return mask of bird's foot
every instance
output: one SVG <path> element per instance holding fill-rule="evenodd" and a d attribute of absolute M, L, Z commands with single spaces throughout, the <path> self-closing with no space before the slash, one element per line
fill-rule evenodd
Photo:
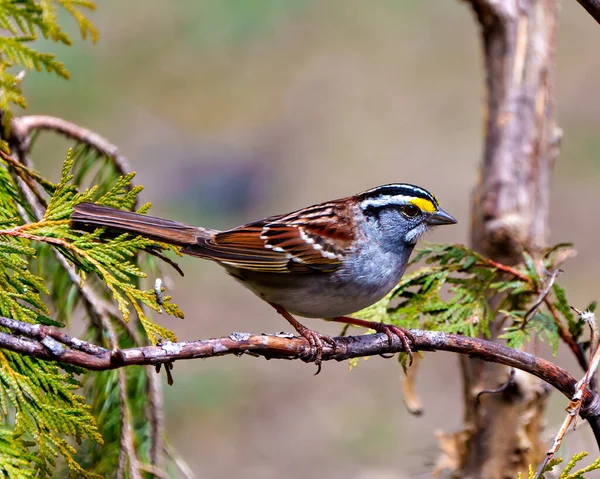
<path fill-rule="evenodd" d="M 336 346 L 336 342 L 333 338 L 329 336 L 310 329 L 300 324 L 300 327 L 297 328 L 298 333 L 303 337 L 307 339 L 310 345 L 310 354 L 306 359 L 307 362 L 314 362 L 317 367 L 317 371 L 315 375 L 319 374 L 321 370 L 322 356 L 325 343 L 332 347 L 335 351 Z"/>
<path fill-rule="evenodd" d="M 349 324 L 374 330 L 377 332 L 386 334 L 388 338 L 389 344 L 391 347 L 393 344 L 394 336 L 397 336 L 401 341 L 405 351 L 409 358 L 409 366 L 412 365 L 413 359 L 413 352 L 410 343 L 414 342 L 414 338 L 410 331 L 404 328 L 398 326 L 377 322 L 343 316 L 332 318 L 329 320 Z"/>
<path fill-rule="evenodd" d="M 317 366 L 317 371 L 315 375 L 319 374 L 321 370 L 322 356 L 325 343 L 329 344 L 335 351 L 336 345 L 336 341 L 331 337 L 307 328 L 298 321 L 284 308 L 274 303 L 268 303 L 275 308 L 277 312 L 283 316 L 294 328 L 301 336 L 308 340 L 310 347 L 310 352 L 304 360 L 308 362 L 314 362 Z"/>
<path fill-rule="evenodd" d="M 410 343 L 414 341 L 414 336 L 410 332 L 410 331 L 404 328 L 388 324 L 377 322 L 373 322 L 372 330 L 373 329 L 378 332 L 387 334 L 389 345 L 393 345 L 394 336 L 397 336 L 401 341 L 405 351 L 409 359 L 409 368 L 412 364 L 413 360 L 413 352 Z"/>

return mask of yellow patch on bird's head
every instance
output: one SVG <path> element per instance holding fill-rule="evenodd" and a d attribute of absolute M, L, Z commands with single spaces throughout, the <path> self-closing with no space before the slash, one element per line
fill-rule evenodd
<path fill-rule="evenodd" d="M 437 205 L 430 200 L 425 198 L 416 197 L 409 200 L 411 204 L 415 205 L 421 210 L 428 213 L 434 213 L 437 209 Z"/>

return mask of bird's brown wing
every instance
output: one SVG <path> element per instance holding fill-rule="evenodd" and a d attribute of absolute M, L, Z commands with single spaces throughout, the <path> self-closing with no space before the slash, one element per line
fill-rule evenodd
<path fill-rule="evenodd" d="M 275 216 L 229 230 L 216 233 L 211 239 L 203 241 L 197 246 L 185 246 L 182 251 L 188 254 L 207 258 L 238 268 L 256 271 L 278 273 L 304 273 L 319 271 L 334 271 L 341 265 L 345 252 L 353 238 L 353 219 L 346 209 L 334 203 L 314 206 L 285 215 Z"/>

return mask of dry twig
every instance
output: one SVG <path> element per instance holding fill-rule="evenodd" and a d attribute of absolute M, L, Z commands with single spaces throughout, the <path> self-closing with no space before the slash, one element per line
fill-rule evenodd
<path fill-rule="evenodd" d="M 540 465 L 536 473 L 535 479 L 539 479 L 544 471 L 545 467 L 559 449 L 565 434 L 571 426 L 575 427 L 575 423 L 584 402 L 585 391 L 589 391 L 588 387 L 591 378 L 595 376 L 597 370 L 600 363 L 600 347 L 594 347 L 593 341 L 591 347 L 593 354 L 589 367 L 584 376 L 576 385 L 575 391 L 567 408 L 567 414 L 560 428 L 556 435 L 552 445 L 546 454 L 546 456 Z M 587 313 L 579 311 L 581 318 Z M 591 323 L 592 319 L 587 319 L 586 322 Z"/>
<path fill-rule="evenodd" d="M 15 134 L 24 139 L 22 149 L 27 154 L 29 147 L 29 137 L 33 132 L 46 130 L 61 134 L 78 142 L 86 144 L 93 148 L 102 155 L 111 158 L 119 174 L 124 175 L 128 173 L 132 170 L 125 157 L 119 153 L 118 148 L 100 135 L 90 130 L 60 118 L 44 115 L 31 115 L 12 119 L 12 130 Z"/>

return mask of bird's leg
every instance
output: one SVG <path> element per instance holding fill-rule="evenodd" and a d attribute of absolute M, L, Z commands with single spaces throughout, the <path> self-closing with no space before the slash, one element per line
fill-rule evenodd
<path fill-rule="evenodd" d="M 336 343 L 334 339 L 329 336 L 319 333 L 308 328 L 303 325 L 298 321 L 284 308 L 277 304 L 268 302 L 272 307 L 289 322 L 300 335 L 308 340 L 311 348 L 311 355 L 310 360 L 315 362 L 318 367 L 317 374 L 321 371 L 322 351 L 325 343 L 327 343 L 335 349 Z"/>
<path fill-rule="evenodd" d="M 384 333 L 387 335 L 390 346 L 393 344 L 393 335 L 397 336 L 401 341 L 405 351 L 408 355 L 409 359 L 409 366 L 412 365 L 413 357 L 412 349 L 410 346 L 410 342 L 414 342 L 414 337 L 407 329 L 392 325 L 379 322 L 358 319 L 344 316 L 329 318 L 328 320 L 352 325 L 374 330 L 380 333 Z"/>

